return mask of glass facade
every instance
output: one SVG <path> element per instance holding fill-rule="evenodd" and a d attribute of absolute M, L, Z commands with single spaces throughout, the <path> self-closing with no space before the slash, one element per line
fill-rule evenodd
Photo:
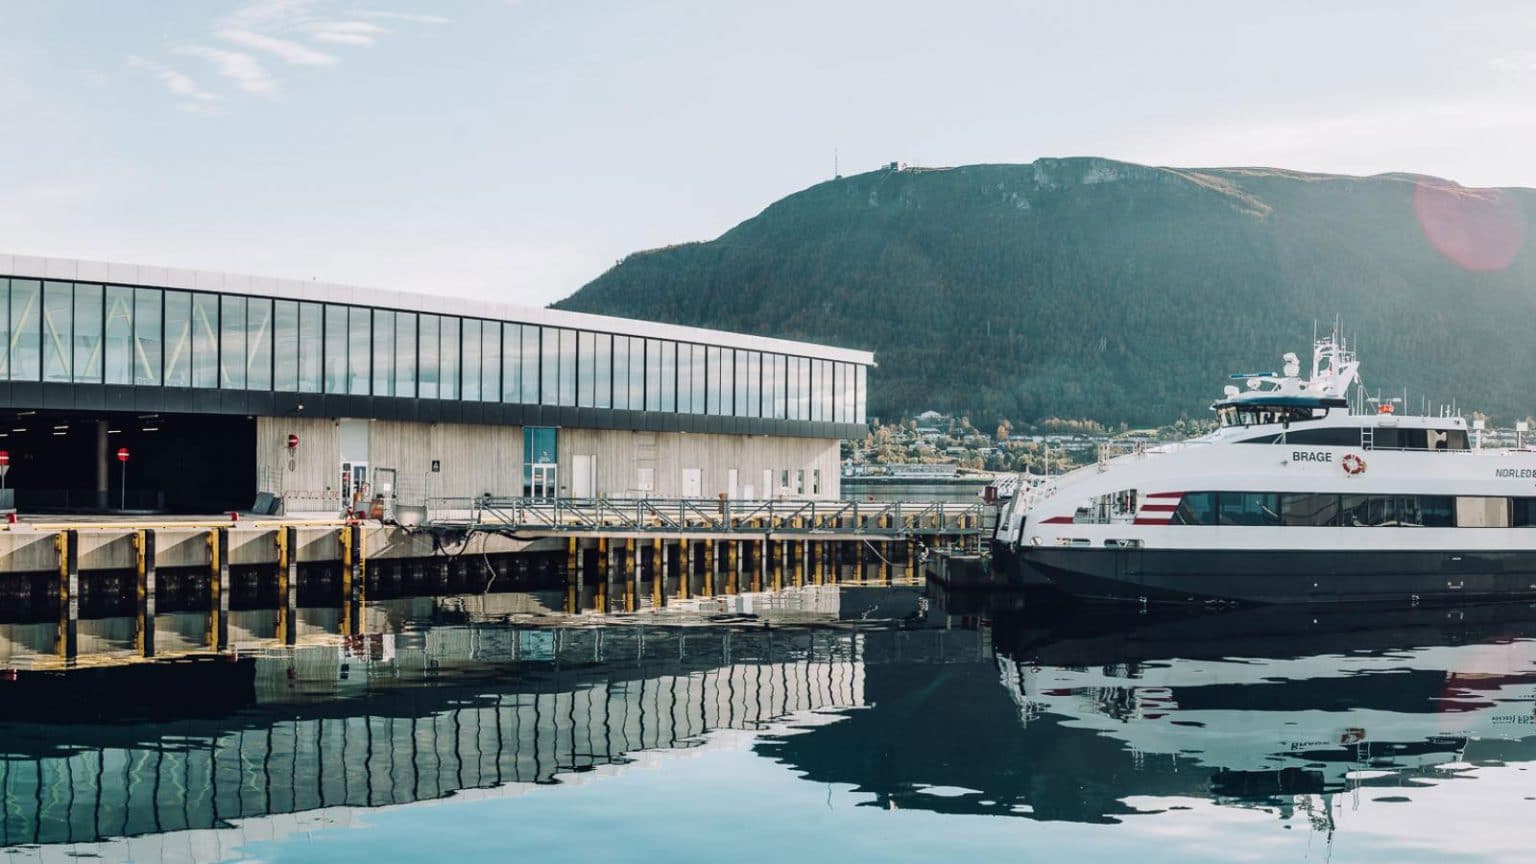
<path fill-rule="evenodd" d="M 52 280 L 0 278 L 0 380 L 205 388 L 478 401 L 841 423 L 864 423 L 868 369 L 860 364 L 735 348 L 583 330 L 308 301 Z"/>

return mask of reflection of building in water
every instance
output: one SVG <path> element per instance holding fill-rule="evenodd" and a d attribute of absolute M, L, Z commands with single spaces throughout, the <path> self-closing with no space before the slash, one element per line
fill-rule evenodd
<path fill-rule="evenodd" d="M 795 713 L 866 705 L 865 668 L 899 658 L 977 660 L 991 654 L 972 631 L 861 632 L 847 629 L 589 628 L 544 629 L 470 625 L 358 638 L 340 646 L 313 646 L 240 658 L 242 692 L 219 694 L 218 704 L 244 703 L 236 712 L 196 719 L 211 678 L 198 664 L 139 665 L 91 671 L 75 699 L 109 691 L 109 674 L 132 674 L 138 690 L 151 672 L 160 676 L 153 691 L 178 718 L 116 725 L 58 724 L 60 717 L 0 724 L 0 845 L 89 843 L 103 838 L 215 829 L 240 819 L 243 831 L 282 831 L 306 824 L 303 818 L 268 819 L 260 830 L 249 819 L 330 808 L 387 806 L 513 783 L 548 783 L 574 772 L 629 762 L 641 750 L 698 746 L 708 732 L 756 728 Z M 129 858 L 129 844 L 91 846 L 106 857 Z M 144 840 L 135 856 L 153 858 L 168 842 Z"/>

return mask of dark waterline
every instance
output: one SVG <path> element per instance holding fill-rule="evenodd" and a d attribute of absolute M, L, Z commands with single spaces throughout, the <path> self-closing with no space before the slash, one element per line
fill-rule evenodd
<path fill-rule="evenodd" d="M 341 609 L 305 608 L 306 637 L 292 649 L 265 644 L 159 662 L 121 662 L 111 643 L 132 637 L 132 617 L 91 622 L 100 660 L 70 669 L 23 669 L 0 678 L 0 863 L 85 855 L 108 861 L 425 859 L 534 853 L 541 859 L 930 860 L 937 857 L 1186 860 L 1526 860 L 1536 800 L 1536 609 L 1512 605 L 1357 612 L 1269 609 L 1167 614 L 1036 609 L 1025 601 L 948 603 L 916 586 L 825 586 L 682 603 L 632 616 L 562 615 L 560 590 L 369 601 L 352 636 L 338 636 Z M 0 645 L 45 647 L 41 622 L 0 625 Z M 181 628 L 195 645 L 202 613 L 161 615 L 162 645 Z"/>

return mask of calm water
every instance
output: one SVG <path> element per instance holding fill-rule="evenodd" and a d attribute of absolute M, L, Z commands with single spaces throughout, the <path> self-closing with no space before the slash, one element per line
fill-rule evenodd
<path fill-rule="evenodd" d="M 918 587 L 827 587 L 688 604 L 625 618 L 568 617 L 549 610 L 560 596 L 500 595 L 390 601 L 369 606 L 360 637 L 326 635 L 334 610 L 306 610 L 313 625 L 294 649 L 238 640 L 230 655 L 148 663 L 98 660 L 64 672 L 36 662 L 0 678 L 0 861 L 358 861 L 439 860 L 786 861 L 1086 860 L 1185 861 L 1532 861 L 1536 826 L 1536 610 L 1517 606 L 1338 614 L 1254 611 L 1184 616 L 949 609 Z M 29 625 L 0 625 L 0 647 L 42 642 Z"/>

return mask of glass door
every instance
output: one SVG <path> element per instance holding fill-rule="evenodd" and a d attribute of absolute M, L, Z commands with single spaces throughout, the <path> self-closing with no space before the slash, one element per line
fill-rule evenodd
<path fill-rule="evenodd" d="M 340 467 L 340 506 L 349 514 L 367 506 L 369 491 L 367 482 L 367 463 L 344 461 Z"/>
<path fill-rule="evenodd" d="M 531 478 L 530 497 L 537 499 L 552 499 L 556 497 L 557 491 L 557 477 L 558 471 L 556 463 L 536 463 L 531 466 Z"/>

